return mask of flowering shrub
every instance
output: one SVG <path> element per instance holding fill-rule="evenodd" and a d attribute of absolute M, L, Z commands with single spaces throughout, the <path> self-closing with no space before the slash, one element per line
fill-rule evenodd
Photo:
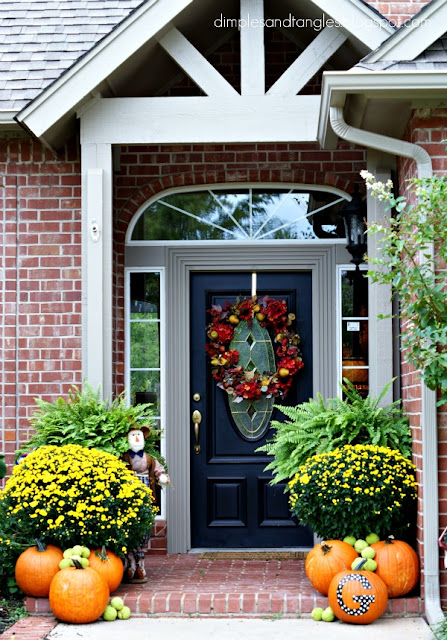
<path fill-rule="evenodd" d="M 14 470 L 4 489 L 0 494 L 0 522 L 11 523 L 27 531 L 32 530 L 34 536 L 67 548 L 75 543 L 93 547 L 105 546 L 120 554 L 126 552 L 126 547 L 137 548 L 151 528 L 154 515 L 152 492 L 116 456 L 94 449 L 89 449 L 76 445 L 59 446 L 43 446 L 28 455 Z M 8 532 L 6 523 L 3 535 L 12 535 L 15 531 Z"/>
<path fill-rule="evenodd" d="M 347 445 L 329 452 L 312 456 L 300 467 L 299 471 L 289 483 L 290 496 L 289 501 L 291 510 L 303 523 L 309 525 L 320 537 L 338 539 L 350 534 L 358 538 L 362 537 L 369 531 L 374 531 L 382 538 L 392 533 L 397 535 L 409 527 L 414 511 L 417 493 L 414 464 L 395 450 L 383 446 L 359 445 Z"/>

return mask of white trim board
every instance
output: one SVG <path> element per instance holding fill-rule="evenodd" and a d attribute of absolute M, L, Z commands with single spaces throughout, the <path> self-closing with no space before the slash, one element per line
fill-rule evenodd
<path fill-rule="evenodd" d="M 211 97 L 121 98 L 101 99 L 92 105 L 90 109 L 81 116 L 81 144 L 89 142 L 105 142 L 113 144 L 189 143 L 274 142 L 294 141 L 299 142 L 315 142 L 317 138 L 318 115 L 321 97 L 317 95 L 287 96 L 241 96 L 236 99 L 216 99 Z"/>

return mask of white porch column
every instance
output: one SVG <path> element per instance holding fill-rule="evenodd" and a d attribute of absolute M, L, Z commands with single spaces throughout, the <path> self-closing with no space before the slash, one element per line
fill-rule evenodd
<path fill-rule="evenodd" d="M 112 254 L 112 233 L 113 229 L 112 206 L 112 148 L 110 144 L 82 143 L 81 149 L 82 193 L 82 376 L 95 390 L 100 385 L 103 398 L 111 395 L 112 389 L 112 279 L 113 275 Z"/>
<path fill-rule="evenodd" d="M 391 317 L 383 319 L 378 319 L 378 315 L 392 315 L 392 304 L 390 300 L 391 291 L 390 286 L 374 283 L 368 280 L 369 292 L 369 350 L 370 378 L 369 385 L 371 394 L 377 396 L 385 384 L 393 378 L 393 330 Z M 385 182 L 391 177 L 389 166 L 384 156 L 376 151 L 368 150 L 367 157 L 367 168 L 378 180 Z M 391 213 L 385 212 L 383 204 L 368 193 L 367 200 L 367 214 L 368 222 L 379 221 Z M 378 236 L 368 235 L 368 257 L 373 258 L 378 256 Z M 393 402 L 393 387 L 391 386 L 387 395 L 383 400 L 383 405 Z"/>

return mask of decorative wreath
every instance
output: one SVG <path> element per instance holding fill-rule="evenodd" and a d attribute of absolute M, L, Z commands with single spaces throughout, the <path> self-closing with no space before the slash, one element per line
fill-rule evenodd
<path fill-rule="evenodd" d="M 206 345 L 206 351 L 211 360 L 213 377 L 218 381 L 218 386 L 232 396 L 234 402 L 240 402 L 244 399 L 257 400 L 264 394 L 266 398 L 277 397 L 284 398 L 287 394 L 295 376 L 304 365 L 299 347 L 300 336 L 290 328 L 295 318 L 294 313 L 288 313 L 286 301 L 266 296 L 260 299 L 255 297 L 237 300 L 235 304 L 215 305 L 209 311 L 213 319 L 207 327 L 208 341 Z M 251 326 L 255 317 L 257 321 L 275 336 L 277 361 L 277 370 L 273 372 L 269 371 L 259 372 L 245 370 L 242 366 L 238 366 L 239 352 L 229 348 L 234 335 L 235 327 L 242 321 Z"/>

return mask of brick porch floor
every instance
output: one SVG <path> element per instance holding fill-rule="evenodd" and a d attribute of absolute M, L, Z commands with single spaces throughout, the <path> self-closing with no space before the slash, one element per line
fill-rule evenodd
<path fill-rule="evenodd" d="M 135 615 L 182 616 L 272 616 L 277 615 L 293 617 L 308 616 L 315 606 L 327 607 L 327 599 L 319 594 L 310 584 L 305 574 L 303 560 L 280 560 L 206 559 L 197 554 L 148 555 L 145 561 L 148 580 L 144 585 L 121 585 L 114 594 L 123 597 Z M 391 617 L 418 616 L 423 613 L 421 599 L 415 596 L 390 600 L 386 615 Z M 33 614 L 50 614 L 49 604 L 47 599 L 27 598 L 27 610 Z"/>

